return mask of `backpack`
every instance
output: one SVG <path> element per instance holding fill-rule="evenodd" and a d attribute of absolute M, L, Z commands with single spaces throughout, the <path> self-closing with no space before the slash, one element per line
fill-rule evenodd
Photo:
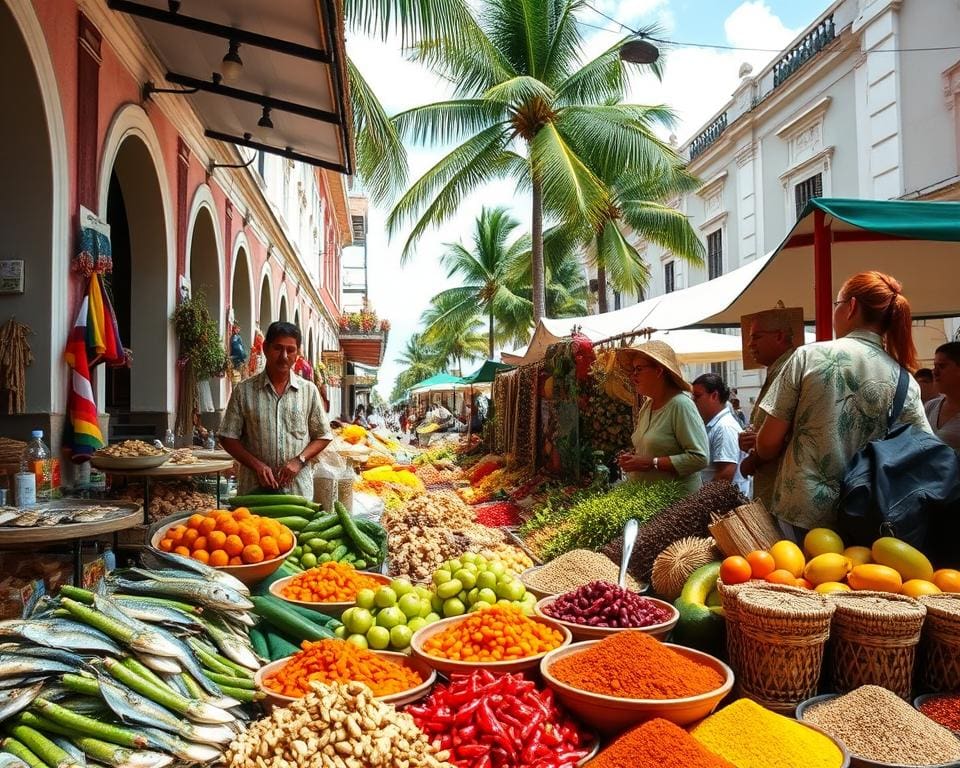
<path fill-rule="evenodd" d="M 846 543 L 869 546 L 880 536 L 894 536 L 930 554 L 950 547 L 960 516 L 960 462 L 955 451 L 934 435 L 909 424 L 897 424 L 905 403 L 910 375 L 901 367 L 895 398 L 888 415 L 887 430 L 883 437 L 870 442 L 854 455 L 848 464 L 841 484 L 838 528 Z"/>

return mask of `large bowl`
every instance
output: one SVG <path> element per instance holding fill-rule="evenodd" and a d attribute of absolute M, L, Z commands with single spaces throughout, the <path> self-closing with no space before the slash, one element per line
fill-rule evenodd
<path fill-rule="evenodd" d="M 911 766 L 895 763 L 881 762 L 858 756 L 850 747 L 845 747 L 849 755 L 851 768 L 911 768 Z M 797 706 L 795 716 L 797 720 L 813 727 L 818 727 L 811 723 L 805 723 L 803 716 L 806 709 L 815 704 L 836 698 L 841 694 L 825 694 L 810 698 L 802 702 Z M 955 768 L 958 764 L 955 760 L 954 762 L 925 766 L 923 768 Z M 818 729 L 830 736 L 841 746 L 845 746 L 841 740 L 823 729 Z"/>
<path fill-rule="evenodd" d="M 410 645 L 413 655 L 422 659 L 433 668 L 444 674 L 457 673 L 467 674 L 476 669 L 484 669 L 495 675 L 534 670 L 548 652 L 513 660 L 489 662 L 470 662 L 448 659 L 424 653 L 423 646 L 430 638 L 454 625 L 471 617 L 473 613 L 465 615 L 444 619 L 422 627 L 413 634 Z M 561 632 L 563 639 L 559 648 L 567 646 L 573 640 L 569 630 L 553 620 L 537 616 L 529 616 L 530 620 L 546 625 Z"/>
<path fill-rule="evenodd" d="M 288 551 L 281 553 L 278 557 L 256 563 L 232 566 L 214 566 L 218 571 L 222 571 L 233 576 L 249 587 L 259 583 L 275 572 L 292 552 L 296 545 L 296 538 Z M 171 528 L 184 523 L 192 515 L 186 515 L 161 526 L 151 536 L 150 545 L 153 549 L 159 551 L 159 542 L 164 538 L 167 531 Z"/>
<path fill-rule="evenodd" d="M 913 701 L 913 706 L 922 713 L 921 706 L 926 701 L 946 696 L 956 696 L 956 694 L 946 693 L 928 693 L 916 697 Z M 960 738 L 960 730 L 955 730 L 951 729 L 954 734 Z"/>
<path fill-rule="evenodd" d="M 113 471 L 136 470 L 151 469 L 161 466 L 171 458 L 172 453 L 166 452 L 165 453 L 152 456 L 132 457 L 116 457 L 94 453 L 91 459 L 91 466 L 108 472 Z"/>
<path fill-rule="evenodd" d="M 524 585 L 525 589 L 539 599 L 551 596 L 559 596 L 562 592 L 549 592 L 530 586 L 527 581 L 527 577 L 542 569 L 544 566 L 534 566 L 521 572 L 519 576 L 520 580 Z M 649 589 L 649 584 L 642 582 L 638 582 L 640 588 L 635 591 L 639 594 L 645 594 Z"/>
<path fill-rule="evenodd" d="M 574 642 L 589 640 L 600 639 L 616 633 L 631 630 L 644 632 L 661 641 L 665 640 L 679 620 L 679 611 L 671 604 L 654 598 L 644 597 L 670 611 L 670 618 L 664 622 L 643 627 L 601 627 L 565 621 L 554 617 L 545 612 L 545 608 L 557 600 L 560 596 L 550 596 L 542 599 L 536 604 L 535 609 L 536 614 L 553 621 L 568 629 L 572 635 Z"/>
<path fill-rule="evenodd" d="M 683 727 L 710 715 L 734 685 L 734 672 L 724 663 L 710 655 L 687 647 L 664 643 L 667 648 L 698 663 L 715 669 L 724 678 L 724 683 L 715 690 L 694 696 L 677 699 L 630 699 L 581 690 L 559 680 L 550 673 L 550 668 L 558 661 L 566 656 L 583 652 L 601 641 L 593 640 L 572 645 L 552 651 L 544 656 L 540 663 L 541 675 L 563 705 L 585 723 L 603 733 L 618 733 L 632 726 L 653 718 L 663 718 Z"/>
<path fill-rule="evenodd" d="M 269 586 L 270 593 L 275 597 L 289 603 L 319 611 L 333 618 L 340 618 L 345 611 L 352 607 L 356 606 L 356 600 L 344 602 L 330 602 L 304 601 L 290 598 L 283 595 L 282 590 L 287 584 L 299 574 L 296 574 L 273 581 Z M 370 577 L 382 585 L 389 585 L 391 578 L 382 574 L 365 571 L 358 571 L 358 573 Z"/>
<path fill-rule="evenodd" d="M 407 667 L 416 673 L 424 681 L 419 685 L 410 689 L 378 698 L 383 702 L 392 704 L 398 707 L 415 702 L 426 696 L 436 681 L 437 675 L 436 671 L 423 661 L 403 653 L 388 651 L 370 651 L 377 655 Z M 297 699 L 276 692 L 264 685 L 264 679 L 271 676 L 291 660 L 290 656 L 270 663 L 262 667 L 256 672 L 254 680 L 257 687 L 266 695 L 262 702 L 269 707 L 284 707 Z"/>

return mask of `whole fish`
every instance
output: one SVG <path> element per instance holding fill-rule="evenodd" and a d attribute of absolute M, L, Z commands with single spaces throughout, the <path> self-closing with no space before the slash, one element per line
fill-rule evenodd
<path fill-rule="evenodd" d="M 55 660 L 15 654 L 4 653 L 0 655 L 0 677 L 4 679 L 46 676 L 52 676 L 64 673 L 76 672 L 80 665 L 68 665 Z"/>
<path fill-rule="evenodd" d="M 214 762 L 222 759 L 222 753 L 220 749 L 211 745 L 189 742 L 183 740 L 164 731 L 153 728 L 143 728 L 139 730 L 148 737 L 151 747 L 164 750 L 187 762 L 201 764 Z"/>
<path fill-rule="evenodd" d="M 164 674 L 179 674 L 183 672 L 183 668 L 177 660 L 171 657 L 166 657 L 154 656 L 147 654 L 140 653 L 136 656 L 146 667 L 156 672 Z"/>
<path fill-rule="evenodd" d="M 198 631 L 202 631 L 203 627 L 194 616 L 189 615 L 176 608 L 158 603 L 132 597 L 123 597 L 114 595 L 113 599 L 123 610 L 128 615 L 145 622 L 172 625 L 176 627 Z"/>
<path fill-rule="evenodd" d="M 34 700 L 40 693 L 44 686 L 43 682 L 38 682 L 31 685 L 15 689 L 11 689 L 0 692 L 0 722 L 4 721 L 20 712 L 32 704 Z"/>
<path fill-rule="evenodd" d="M 235 590 L 222 584 L 193 579 L 167 579 L 161 580 L 153 579 L 135 580 L 113 575 L 110 582 L 122 591 L 155 596 L 164 596 L 176 598 L 218 610 L 233 611 L 247 611 L 253 609 L 254 605 L 248 598 Z"/>
<path fill-rule="evenodd" d="M 78 747 L 65 737 L 51 734 L 45 735 L 67 753 L 76 765 L 86 768 L 87 763 L 86 754 Z"/>
<path fill-rule="evenodd" d="M 77 668 L 82 667 L 85 663 L 84 659 L 79 655 L 66 650 L 41 646 L 28 646 L 17 644 L 4 644 L 17 646 L 14 652 L 18 655 L 53 660 L 63 664 Z M 7 651 L 6 647 L 2 650 Z"/>
<path fill-rule="evenodd" d="M 156 559 L 161 559 L 173 564 L 178 568 L 199 574 L 203 579 L 223 584 L 244 595 L 250 596 L 250 589 L 238 579 L 230 574 L 212 567 L 192 558 L 186 557 L 173 552 L 165 552 L 161 550 L 151 550 L 150 554 Z"/>
<path fill-rule="evenodd" d="M 77 652 L 93 652 L 117 656 L 122 653 L 121 648 L 103 632 L 70 619 L 55 618 L 38 620 L 12 620 L 0 621 L 0 637 L 21 637 L 36 644 L 52 648 L 70 648 Z"/>
<path fill-rule="evenodd" d="M 254 671 L 258 670 L 261 664 L 247 641 L 240 638 L 230 629 L 224 621 L 214 618 L 200 620 L 206 628 L 208 633 L 221 652 L 232 661 Z"/>
<path fill-rule="evenodd" d="M 92 758 L 98 761 L 97 765 L 103 764 L 117 768 L 161 768 L 170 764 L 174 760 L 170 755 L 144 750 L 132 750 L 88 737 L 77 736 L 72 739 L 73 743 Z"/>
<path fill-rule="evenodd" d="M 198 725 L 178 716 L 156 703 L 134 691 L 116 684 L 113 680 L 102 677 L 98 680 L 101 695 L 116 715 L 126 723 L 136 723 L 161 729 L 180 736 L 188 740 L 211 744 L 225 744 L 232 740 L 233 730 L 220 725 Z"/>
<path fill-rule="evenodd" d="M 203 670 L 196 655 L 187 643 L 166 630 L 158 627 L 157 632 L 164 636 L 167 642 L 177 650 L 175 658 L 184 671 L 188 672 L 201 686 L 205 692 L 213 696 L 222 696 L 222 692 L 218 686 L 203 675 Z"/>
<path fill-rule="evenodd" d="M 150 654 L 155 656 L 176 657 L 178 653 L 176 649 L 157 628 L 129 615 L 118 605 L 108 598 L 100 595 L 94 595 L 94 607 L 106 616 L 122 624 L 130 630 L 133 636 L 123 641 L 133 650 Z M 65 604 L 72 605 L 74 601 L 64 600 Z"/>

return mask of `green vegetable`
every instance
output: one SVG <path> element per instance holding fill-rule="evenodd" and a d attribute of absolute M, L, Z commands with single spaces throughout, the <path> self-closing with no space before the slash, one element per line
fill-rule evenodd
<path fill-rule="evenodd" d="M 357 527 L 371 539 L 376 544 L 377 550 L 376 554 L 366 559 L 371 566 L 377 566 L 381 564 L 386 560 L 387 554 L 387 532 L 382 526 L 371 520 L 364 518 L 355 518 L 354 521 Z"/>
<path fill-rule="evenodd" d="M 23 761 L 31 768 L 47 768 L 46 764 L 23 743 L 13 738 L 7 738 L 3 739 L 2 746 L 3 750 L 19 758 Z"/>
<path fill-rule="evenodd" d="M 313 516 L 314 512 L 311 508 L 300 505 L 292 504 L 275 504 L 277 505 L 262 506 L 251 509 L 251 512 L 259 516 L 275 518 L 283 518 L 288 516 L 303 517 L 309 523 Z"/>
<path fill-rule="evenodd" d="M 363 570 L 367 568 L 367 561 L 363 559 L 356 559 L 353 563 L 354 567 L 358 570 Z"/>
<path fill-rule="evenodd" d="M 277 629 L 293 638 L 315 641 L 334 637 L 332 632 L 308 620 L 289 610 L 283 602 L 260 596 L 250 597 L 255 604 L 254 613 L 265 619 Z"/>
<path fill-rule="evenodd" d="M 673 642 L 716 654 L 723 651 L 725 623 L 722 607 L 709 607 L 706 602 L 710 594 L 716 587 L 720 569 L 720 562 L 713 562 L 699 568 L 690 575 L 685 583 L 680 596 L 674 603 L 680 614 L 672 635 Z"/>
<path fill-rule="evenodd" d="M 147 739 L 133 730 L 105 723 L 86 716 L 75 713 L 65 708 L 41 698 L 37 698 L 32 706 L 45 718 L 59 725 L 70 728 L 78 735 L 89 735 L 112 743 L 131 748 L 143 748 L 148 746 Z"/>
<path fill-rule="evenodd" d="M 285 608 L 322 627 L 326 627 L 335 622 L 339 624 L 339 620 L 321 612 L 302 606 L 290 603 L 283 603 Z"/>
<path fill-rule="evenodd" d="M 56 768 L 60 766 L 75 766 L 76 762 L 65 750 L 38 731 L 26 725 L 16 725 L 9 729 L 11 735 L 25 745 L 47 765 Z"/>
<path fill-rule="evenodd" d="M 69 729 L 39 716 L 29 710 L 20 713 L 16 718 L 16 722 L 30 727 L 43 732 L 69 737 L 75 737 L 75 733 Z"/>
<path fill-rule="evenodd" d="M 286 516 L 284 517 L 275 518 L 278 522 L 294 531 L 301 531 L 309 522 L 309 520 L 303 517 L 297 516 Z"/>
<path fill-rule="evenodd" d="M 269 658 L 269 653 L 266 639 L 263 633 L 256 627 L 254 627 L 249 630 L 249 637 L 254 651 L 260 658 Z"/>
<path fill-rule="evenodd" d="M 223 694 L 239 701 L 244 702 L 248 702 L 258 701 L 265 698 L 265 694 L 259 690 L 255 690 L 226 687 L 220 687 Z"/>
<path fill-rule="evenodd" d="M 335 512 L 317 514 L 303 531 L 308 532 L 313 532 L 320 531 L 336 523 L 338 519 L 338 517 Z"/>
<path fill-rule="evenodd" d="M 262 494 L 253 494 L 241 496 L 236 496 L 229 500 L 229 504 L 231 508 L 244 507 L 252 508 L 282 504 L 293 504 L 309 508 L 315 511 L 320 510 L 320 505 L 308 500 L 302 496 L 264 493 Z"/>
<path fill-rule="evenodd" d="M 272 662 L 282 658 L 286 658 L 295 654 L 300 650 L 297 646 L 277 633 L 269 632 L 266 635 L 269 648 L 269 657 Z"/>
<path fill-rule="evenodd" d="M 331 560 L 337 562 L 338 562 L 345 557 L 348 551 L 348 547 L 345 545 L 339 545 L 331 554 Z"/>
<path fill-rule="evenodd" d="M 247 678 L 242 678 L 230 676 L 212 672 L 204 672 L 205 677 L 219 686 L 254 690 L 255 686 L 254 681 Z"/>
<path fill-rule="evenodd" d="M 343 526 L 338 523 L 317 531 L 318 536 L 328 541 L 341 536 L 344 534 Z"/>
<path fill-rule="evenodd" d="M 342 503 L 335 501 L 334 508 L 345 531 L 361 553 L 372 557 L 378 553 L 377 543 L 359 529 L 351 515 Z"/>

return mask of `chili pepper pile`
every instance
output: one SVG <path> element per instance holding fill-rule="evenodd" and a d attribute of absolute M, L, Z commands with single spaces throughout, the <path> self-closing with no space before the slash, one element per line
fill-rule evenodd
<path fill-rule="evenodd" d="M 479 670 L 466 674 L 452 674 L 448 686 L 439 685 L 423 705 L 409 706 L 406 711 L 438 749 L 449 750 L 451 763 L 462 768 L 512 768 L 519 765 L 528 768 L 572 768 L 590 752 L 594 735 L 582 730 L 556 704 L 551 690 L 539 690 L 535 684 L 521 674 L 508 674 L 496 677 L 486 670 Z"/>
<path fill-rule="evenodd" d="M 510 501 L 499 501 L 480 506 L 475 509 L 475 518 L 477 523 L 490 527 L 515 526 L 520 524 L 521 520 L 518 507 Z"/>
<path fill-rule="evenodd" d="M 945 694 L 940 696 L 932 697 L 924 701 L 918 708 L 922 713 L 936 722 L 956 732 L 960 732 L 960 694 Z"/>

